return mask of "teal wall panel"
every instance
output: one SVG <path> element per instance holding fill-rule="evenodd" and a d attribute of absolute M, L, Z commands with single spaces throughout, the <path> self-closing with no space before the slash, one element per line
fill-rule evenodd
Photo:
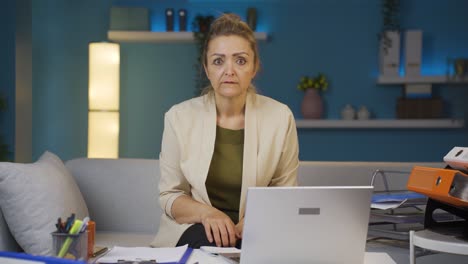
<path fill-rule="evenodd" d="M 94 1 L 90 0 L 80 1 L 63 1 L 53 0 L 47 1 L 33 0 L 32 4 L 33 34 L 32 38 L 33 44 L 33 158 L 38 158 L 46 149 L 54 152 L 64 159 L 86 156 L 87 150 L 88 64 L 88 43 L 94 41 L 107 41 L 107 33 L 110 1 Z"/>
<path fill-rule="evenodd" d="M 160 44 L 156 49 L 154 44 L 122 44 L 121 49 L 122 58 L 121 77 L 121 103 L 120 156 L 125 157 L 147 157 L 158 158 L 165 112 L 173 105 L 194 96 L 193 84 L 194 80 L 192 58 L 196 58 L 196 51 L 193 44 Z"/>

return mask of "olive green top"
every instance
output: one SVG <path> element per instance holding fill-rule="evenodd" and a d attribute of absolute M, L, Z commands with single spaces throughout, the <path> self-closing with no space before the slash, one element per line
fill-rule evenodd
<path fill-rule="evenodd" d="M 244 129 L 238 130 L 233 130 L 224 128 L 217 126 L 216 131 L 216 137 L 214 151 L 209 170 L 206 182 L 207 191 L 212 205 L 216 208 L 227 214 L 236 225 L 238 223 L 240 199 L 242 180 L 243 157 L 244 137 Z"/>

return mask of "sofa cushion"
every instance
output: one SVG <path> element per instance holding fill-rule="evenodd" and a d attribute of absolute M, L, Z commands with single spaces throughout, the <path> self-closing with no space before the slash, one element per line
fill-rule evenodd
<path fill-rule="evenodd" d="M 98 159 L 78 158 L 66 162 L 66 166 L 73 176 L 83 194 L 89 210 L 90 216 L 96 223 L 96 229 L 98 233 L 102 231 L 113 232 L 143 233 L 155 235 L 158 232 L 159 222 L 162 212 L 159 202 L 159 191 L 158 187 L 159 177 L 159 161 L 150 159 L 130 159 L 126 158 L 112 159 Z"/>
<path fill-rule="evenodd" d="M 16 242 L 11 233 L 3 216 L 3 214 L 1 210 L 0 211 L 0 251 L 10 251 L 15 252 L 20 251 L 19 245 Z"/>
<path fill-rule="evenodd" d="M 101 231 L 97 231 L 95 239 L 95 244 L 98 246 L 102 246 L 111 247 L 115 246 L 128 247 L 148 247 L 153 240 L 154 240 L 155 234 L 151 233 L 141 232 L 117 232 Z"/>
<path fill-rule="evenodd" d="M 81 193 L 72 177 L 65 167 L 62 161 L 55 155 L 49 152 L 45 152 L 36 163 L 26 164 L 4 162 L 0 163 L 0 205 L 5 219 L 13 236 L 26 253 L 42 255 L 52 255 L 52 243 L 51 232 L 55 231 L 55 224 L 59 216 L 64 219 L 74 212 L 81 219 L 88 215 L 88 210 Z"/>

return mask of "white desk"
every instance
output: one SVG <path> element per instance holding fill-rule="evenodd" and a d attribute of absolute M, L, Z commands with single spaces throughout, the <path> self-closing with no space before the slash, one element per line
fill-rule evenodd
<path fill-rule="evenodd" d="M 410 263 L 413 264 L 416 262 L 415 251 L 415 246 L 427 249 L 434 251 L 444 252 L 453 254 L 464 255 L 468 255 L 468 242 L 460 238 L 454 236 L 444 235 L 428 230 L 424 230 L 420 231 L 410 231 Z"/>
<path fill-rule="evenodd" d="M 194 250 L 192 254 L 187 263 L 188 264 L 196 264 L 197 262 L 200 264 L 220 264 L 227 263 L 219 257 L 209 255 L 199 250 Z M 375 252 L 366 252 L 364 264 L 397 264 L 389 255 L 385 253 Z"/>
<path fill-rule="evenodd" d="M 408 242 L 388 239 L 379 239 L 381 240 L 367 242 L 366 252 L 384 252 L 388 254 L 396 263 L 401 264 L 410 264 L 410 246 Z M 468 256 L 457 255 L 444 253 L 439 253 L 437 254 L 433 254 L 421 256 L 417 258 L 417 264 L 439 264 L 443 263 L 452 264 L 468 264 Z"/>

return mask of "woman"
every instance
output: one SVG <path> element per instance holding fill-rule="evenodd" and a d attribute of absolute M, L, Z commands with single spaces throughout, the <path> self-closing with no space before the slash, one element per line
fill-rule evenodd
<path fill-rule="evenodd" d="M 195 248 L 206 245 L 217 246 L 239 246 L 242 235 L 247 187 L 258 186 L 291 186 L 297 184 L 298 150 L 297 134 L 293 114 L 287 106 L 267 97 L 257 95 L 251 82 L 260 67 L 257 45 L 252 30 L 236 15 L 226 13 L 212 23 L 203 54 L 203 66 L 211 84 L 203 96 L 186 101 L 172 107 L 166 114 L 160 157 L 161 176 L 160 181 L 160 202 L 164 212 L 161 219 L 159 231 L 151 246 L 158 247 L 169 247 L 188 244 Z"/>

